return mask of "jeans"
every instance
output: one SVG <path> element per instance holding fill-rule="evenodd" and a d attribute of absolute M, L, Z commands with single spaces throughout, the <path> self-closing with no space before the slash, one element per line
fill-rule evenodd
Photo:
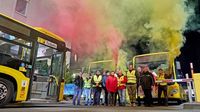
<path fill-rule="evenodd" d="M 119 98 L 120 98 L 120 102 L 121 104 L 125 104 L 126 93 L 126 89 L 120 89 L 122 90 L 118 90 Z"/>
<path fill-rule="evenodd" d="M 85 98 L 85 105 L 90 105 L 91 101 L 91 89 L 89 88 L 84 88 Z"/>
<path fill-rule="evenodd" d="M 141 92 L 139 92 L 141 89 L 141 87 L 138 83 L 137 86 L 137 98 L 138 106 L 141 106 L 141 99 L 139 93 Z"/>
<path fill-rule="evenodd" d="M 78 87 L 77 88 L 76 86 L 75 91 L 73 98 L 73 105 L 76 105 L 76 100 L 78 96 L 77 106 L 78 105 L 80 105 L 80 100 L 82 93 L 82 88 Z"/>
<path fill-rule="evenodd" d="M 93 93 L 95 94 L 93 96 L 94 98 L 93 97 L 94 101 L 93 105 L 100 105 L 100 98 L 101 92 L 101 88 L 97 87 L 93 89 Z"/>

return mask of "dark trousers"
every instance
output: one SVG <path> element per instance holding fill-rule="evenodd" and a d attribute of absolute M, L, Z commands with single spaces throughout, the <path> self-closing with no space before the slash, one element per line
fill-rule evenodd
<path fill-rule="evenodd" d="M 100 105 L 100 101 L 101 89 L 100 87 L 97 87 L 93 89 L 93 93 L 94 93 L 93 97 L 94 103 L 93 101 L 93 105 Z"/>
<path fill-rule="evenodd" d="M 105 100 L 104 105 L 108 105 L 108 92 L 106 88 L 107 87 L 103 87 L 104 93 L 105 91 L 105 95 L 104 102 Z"/>
<path fill-rule="evenodd" d="M 115 104 L 115 94 L 116 96 L 115 92 L 108 92 L 108 96 L 109 100 L 108 101 L 110 106 L 114 106 Z"/>
<path fill-rule="evenodd" d="M 141 85 L 137 84 L 137 98 L 138 106 L 141 106 L 141 99 L 139 95 L 139 86 Z"/>
<path fill-rule="evenodd" d="M 117 103 L 117 100 L 120 106 L 121 105 L 120 98 L 118 91 L 116 92 L 115 93 L 115 98 L 114 105 L 118 104 Z M 118 95 L 118 99 L 117 98 Z"/>
<path fill-rule="evenodd" d="M 152 90 L 153 89 L 143 89 L 145 97 L 144 100 L 144 104 L 147 106 L 151 106 L 153 102 L 152 99 L 152 92 L 151 94 Z"/>
<path fill-rule="evenodd" d="M 159 85 L 158 88 L 158 103 L 160 104 L 165 103 L 166 106 L 168 103 L 167 89 L 167 85 L 162 86 L 164 85 Z M 162 103 L 161 95 L 163 91 L 164 95 L 164 100 Z"/>

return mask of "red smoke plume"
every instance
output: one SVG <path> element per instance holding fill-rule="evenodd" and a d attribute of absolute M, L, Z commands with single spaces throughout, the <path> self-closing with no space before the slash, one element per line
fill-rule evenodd
<path fill-rule="evenodd" d="M 118 30 L 113 27 L 113 25 L 108 23 L 109 25 L 105 26 L 100 23 L 107 23 L 107 20 L 103 17 L 102 13 L 96 12 L 83 0 L 46 0 L 49 5 L 49 7 L 46 3 L 46 8 L 44 8 L 44 2 L 39 5 L 39 2 L 36 10 L 40 9 L 42 13 L 38 13 L 34 15 L 36 20 L 38 19 L 37 26 L 41 26 L 57 34 L 62 37 L 67 41 L 71 42 L 72 50 L 72 52 L 78 53 L 79 56 L 89 56 L 94 53 L 97 52 L 96 50 L 103 45 L 107 45 L 107 49 L 108 47 L 112 51 L 114 60 L 116 61 L 118 56 L 118 51 L 121 43 L 122 37 L 121 39 L 122 36 Z M 43 20 L 40 18 L 36 18 L 39 17 L 44 17 Z M 45 9 L 48 9 L 45 14 Z M 102 43 L 105 42 L 107 43 Z"/>

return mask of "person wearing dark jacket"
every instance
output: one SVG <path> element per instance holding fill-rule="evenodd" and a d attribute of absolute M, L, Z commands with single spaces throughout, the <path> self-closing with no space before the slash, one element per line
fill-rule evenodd
<path fill-rule="evenodd" d="M 74 81 L 75 86 L 76 84 L 75 91 L 73 98 L 73 105 L 76 105 L 76 100 L 78 96 L 77 106 L 78 105 L 80 105 L 80 99 L 82 94 L 84 83 L 84 81 L 82 77 L 82 73 L 79 74 L 81 75 L 76 76 L 75 80 Z"/>
<path fill-rule="evenodd" d="M 110 73 L 108 72 L 110 71 L 104 71 L 102 78 L 102 89 L 104 90 L 103 103 L 104 105 L 108 106 L 108 92 L 106 88 L 106 81 Z"/>
<path fill-rule="evenodd" d="M 141 106 L 141 101 L 139 91 L 141 87 L 140 82 L 140 81 L 142 74 L 142 67 L 140 65 L 137 69 L 136 73 L 137 83 L 137 96 L 138 106 Z"/>
<path fill-rule="evenodd" d="M 141 85 L 144 92 L 145 97 L 144 102 L 145 106 L 151 106 L 153 101 L 152 100 L 152 90 L 154 83 L 155 82 L 152 74 L 149 70 L 148 66 L 146 66 L 143 68 L 143 72 L 141 77 L 140 78 L 140 85 Z"/>

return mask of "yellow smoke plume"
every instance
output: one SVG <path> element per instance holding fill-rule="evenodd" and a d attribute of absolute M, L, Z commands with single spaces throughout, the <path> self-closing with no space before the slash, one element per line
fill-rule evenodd
<path fill-rule="evenodd" d="M 115 27 L 119 28 L 122 33 L 125 37 L 126 41 L 131 41 L 135 45 L 138 41 L 138 40 L 146 36 L 150 38 L 149 42 L 150 44 L 149 46 L 150 52 L 161 52 L 166 51 L 170 52 L 170 59 L 172 60 L 180 54 L 180 49 L 183 45 L 184 41 L 184 38 L 182 34 L 185 28 L 185 25 L 189 16 L 188 12 L 185 9 L 185 0 L 98 0 L 100 1 L 89 0 L 92 5 L 95 6 L 94 9 L 98 10 L 99 14 L 105 16 L 105 18 L 109 18 L 109 22 L 111 22 Z M 129 55 L 128 53 L 123 53 L 119 55 Z M 122 64 L 122 62 L 117 63 Z M 127 56 L 120 56 L 125 57 Z M 123 66 L 119 65 L 117 66 Z M 130 46 L 125 46 L 128 47 Z"/>

